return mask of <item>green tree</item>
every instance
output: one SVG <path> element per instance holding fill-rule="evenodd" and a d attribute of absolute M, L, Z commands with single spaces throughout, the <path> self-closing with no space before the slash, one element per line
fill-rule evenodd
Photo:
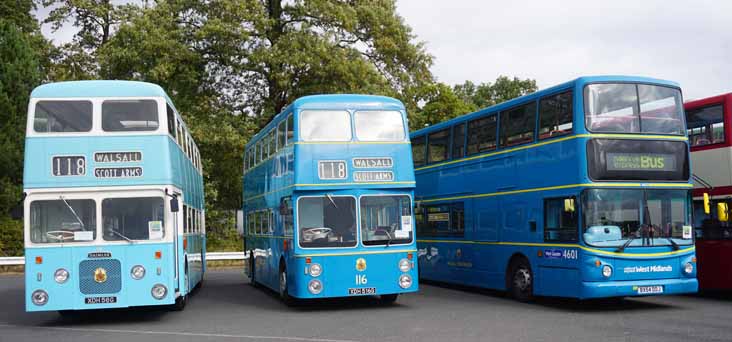
<path fill-rule="evenodd" d="M 453 88 L 454 92 L 467 103 L 474 105 L 476 109 L 484 108 L 510 100 L 514 98 L 535 92 L 538 88 L 535 80 L 529 79 L 520 79 L 516 77 L 511 78 L 504 76 L 500 76 L 492 83 L 482 83 L 477 85 L 470 81 L 467 81 L 462 84 L 456 85 Z"/>
<path fill-rule="evenodd" d="M 438 83 L 428 88 L 425 104 L 414 113 L 410 119 L 410 129 L 415 130 L 451 119 L 458 116 L 474 111 L 475 107 L 470 103 L 466 103 L 462 98 L 458 97 L 452 89 L 447 85 L 442 83 Z"/>
<path fill-rule="evenodd" d="M 17 204 L 21 197 L 22 187 L 24 137 L 28 99 L 32 89 L 42 81 L 42 70 L 38 55 L 34 49 L 33 37 L 19 30 L 20 26 L 14 22 L 0 19 L 0 76 L 0 165 L 4 165 L 0 170 L 0 242 L 0 255 L 21 255 L 23 246 L 22 237 L 22 222 L 8 220 L 8 211 Z"/>

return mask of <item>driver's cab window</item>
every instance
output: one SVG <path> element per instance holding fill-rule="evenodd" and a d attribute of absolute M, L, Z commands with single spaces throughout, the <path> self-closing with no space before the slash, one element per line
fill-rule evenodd
<path fill-rule="evenodd" d="M 164 200 L 160 197 L 144 197 L 142 198 L 107 198 L 102 201 L 103 237 L 105 241 L 158 240 L 163 239 L 165 234 L 164 223 Z"/>
<path fill-rule="evenodd" d="M 306 248 L 345 247 L 352 247 L 356 245 L 356 233 L 357 229 L 356 212 L 356 202 L 354 197 L 328 195 L 315 197 L 302 197 L 298 201 L 299 246 Z"/>
<path fill-rule="evenodd" d="M 567 197 L 565 198 L 558 198 L 546 199 L 544 202 L 544 237 L 545 241 L 561 241 L 574 242 L 578 240 L 578 214 L 576 210 L 577 206 L 575 197 Z"/>
<path fill-rule="evenodd" d="M 61 198 L 56 200 L 41 200 L 33 201 L 30 206 L 30 238 L 32 243 L 62 243 L 92 241 L 96 239 L 96 208 L 95 201 L 90 199 L 65 199 Z"/>

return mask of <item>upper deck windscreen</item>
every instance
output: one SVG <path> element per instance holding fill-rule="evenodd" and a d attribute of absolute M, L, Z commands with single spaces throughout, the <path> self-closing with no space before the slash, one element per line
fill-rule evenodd
<path fill-rule="evenodd" d="M 354 138 L 360 141 L 377 141 L 381 142 L 402 141 L 407 137 L 402 112 L 391 110 L 357 110 L 352 112 L 344 110 L 304 110 L 300 113 L 299 132 L 301 140 L 313 142 L 321 141 L 325 142 L 332 141 L 350 141 Z"/>
<path fill-rule="evenodd" d="M 592 132 L 613 133 L 636 133 L 684 135 L 683 104 L 680 89 L 655 85 L 628 83 L 598 83 L 585 86 L 584 92 L 585 117 L 587 129 Z"/>

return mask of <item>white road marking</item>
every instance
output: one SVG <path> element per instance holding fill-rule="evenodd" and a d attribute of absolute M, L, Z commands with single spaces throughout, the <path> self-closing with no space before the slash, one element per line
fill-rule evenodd
<path fill-rule="evenodd" d="M 274 340 L 287 340 L 294 341 L 317 342 L 359 342 L 352 340 L 324 339 L 318 338 L 294 337 L 270 336 L 242 335 L 228 334 L 206 333 L 173 332 L 157 331 L 124 330 L 116 329 L 75 328 L 69 327 L 54 327 L 32 326 L 28 326 L 0 323 L 0 327 L 17 328 L 31 328 L 35 330 L 40 329 L 62 331 L 110 333 L 138 334 L 147 335 L 168 335 L 175 336 L 198 337 L 213 337 L 239 339 L 246 339 L 259 340 L 263 339 Z"/>

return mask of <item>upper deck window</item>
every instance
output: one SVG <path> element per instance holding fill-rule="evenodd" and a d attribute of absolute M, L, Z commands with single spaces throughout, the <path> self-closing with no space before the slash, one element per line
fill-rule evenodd
<path fill-rule="evenodd" d="M 412 153 L 414 166 L 421 166 L 425 164 L 425 155 L 426 157 L 425 150 L 426 149 L 425 142 L 425 136 L 419 136 L 421 137 L 416 137 L 411 140 L 412 149 Z"/>
<path fill-rule="evenodd" d="M 402 141 L 405 137 L 404 125 L 401 112 L 395 111 L 359 111 L 355 113 L 355 123 L 356 137 L 362 141 Z"/>
<path fill-rule="evenodd" d="M 93 113 L 91 101 L 40 101 L 36 103 L 34 119 L 34 131 L 38 133 L 63 132 L 89 132 L 92 127 L 92 119 Z"/>
<path fill-rule="evenodd" d="M 428 148 L 428 162 L 431 163 L 443 161 L 448 159 L 449 155 L 449 148 L 450 128 L 433 133 L 430 134 L 428 140 L 429 145 Z"/>
<path fill-rule="evenodd" d="M 572 133 L 573 122 L 572 91 L 550 96 L 541 99 L 539 103 L 539 119 L 540 123 L 539 136 L 540 140 L 567 134 Z"/>
<path fill-rule="evenodd" d="M 300 136 L 303 141 L 350 141 L 352 137 L 350 115 L 347 111 L 327 110 L 305 110 L 300 113 Z"/>
<path fill-rule="evenodd" d="M 534 141 L 534 134 L 536 110 L 536 103 L 532 102 L 527 104 L 516 107 L 500 113 L 500 126 L 501 136 L 500 143 L 501 147 L 518 145 Z"/>
<path fill-rule="evenodd" d="M 461 158 L 464 156 L 465 148 L 465 125 L 466 124 L 462 123 L 457 125 L 453 127 L 452 151 L 452 158 L 455 159 Z"/>
<path fill-rule="evenodd" d="M 467 151 L 468 155 L 487 151 L 496 150 L 496 138 L 497 118 L 496 114 L 473 120 L 468 123 L 468 138 L 467 145 L 468 143 Z"/>
<path fill-rule="evenodd" d="M 111 100 L 105 101 L 102 105 L 102 130 L 109 132 L 132 131 L 153 131 L 157 130 L 159 126 L 158 117 L 157 102 L 153 100 Z"/>
<path fill-rule="evenodd" d="M 608 84 L 592 84 L 585 87 L 584 95 L 586 122 L 588 130 L 595 132 L 639 133 L 683 134 L 684 130 L 683 113 L 681 94 L 678 89 L 661 86 L 628 83 Z"/>
<path fill-rule="evenodd" d="M 701 146 L 725 142 L 723 114 L 723 106 L 720 104 L 686 111 L 688 131 L 689 138 L 692 146 Z"/>
<path fill-rule="evenodd" d="M 174 110 L 169 106 L 171 105 L 166 104 L 166 110 L 167 118 L 168 130 L 169 134 L 173 137 L 174 141 L 176 138 L 175 115 Z"/>

